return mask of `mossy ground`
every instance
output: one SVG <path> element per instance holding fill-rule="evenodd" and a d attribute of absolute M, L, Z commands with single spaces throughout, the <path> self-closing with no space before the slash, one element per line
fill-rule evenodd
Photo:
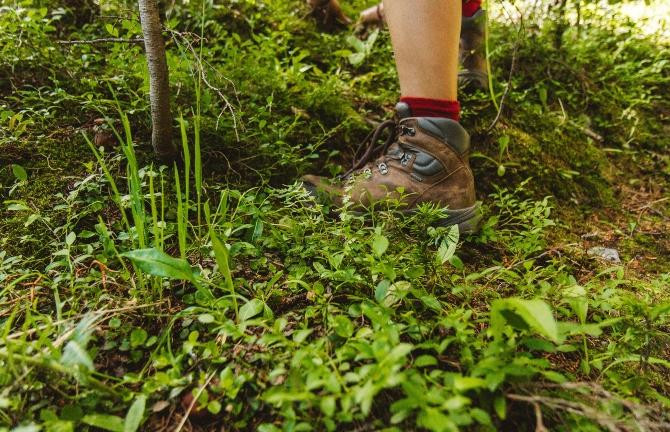
<path fill-rule="evenodd" d="M 398 91 L 388 35 L 383 31 L 360 65 L 349 64 L 351 28 L 321 33 L 300 2 L 232 2 L 228 5 L 194 4 L 171 6 L 167 12 L 167 26 L 178 32 L 168 43 L 174 114 L 185 118 L 192 146 L 196 107 L 197 63 L 187 43 L 197 51 L 202 22 L 204 71 L 234 108 L 235 124 L 216 91 L 201 88 L 202 200 L 221 210 L 221 191 L 228 195 L 228 212 L 212 212 L 221 219 L 220 234 L 230 245 L 234 286 L 248 299 L 262 302 L 252 325 L 232 319 L 230 300 L 222 294 L 216 302 L 205 303 L 186 282 L 141 282 L 115 253 L 137 248 L 110 196 L 110 185 L 82 134 L 94 137 L 93 120 L 102 117 L 119 128 L 117 105 L 130 119 L 145 194 L 150 170 L 159 171 L 150 149 L 146 73 L 139 45 L 58 45 L 55 40 L 139 35 L 131 4 L 104 6 L 101 15 L 128 17 L 95 20 L 74 27 L 74 10 L 36 2 L 19 12 L 0 12 L 6 31 L 0 53 L 0 199 L 0 322 L 3 326 L 0 420 L 7 428 L 29 423 L 53 430 L 96 426 L 83 412 L 123 416 L 137 395 L 146 394 L 155 411 L 145 413 L 145 430 L 173 427 L 189 410 L 182 395 L 197 389 L 203 413 L 192 412 L 187 428 L 208 430 L 221 425 L 234 430 L 305 430 L 330 428 L 379 429 L 393 423 L 401 429 L 487 428 L 533 430 L 540 405 L 548 427 L 558 430 L 606 430 L 596 416 L 557 408 L 540 398 L 548 396 L 593 406 L 625 426 L 630 412 L 660 423 L 669 405 L 667 314 L 654 309 L 669 302 L 670 236 L 670 125 L 670 48 L 666 35 L 639 35 L 634 23 L 584 7 L 581 26 L 567 28 L 558 47 L 552 20 L 528 20 L 519 40 L 515 23 L 492 22 L 490 41 L 496 101 L 508 88 L 499 121 L 490 129 L 497 111 L 488 94 L 462 95 L 463 125 L 471 132 L 478 193 L 488 209 L 483 232 L 462 242 L 450 264 L 434 265 L 435 249 L 445 234 L 427 232 L 421 218 L 407 222 L 383 214 L 371 224 L 345 218 L 325 221 L 316 209 L 302 208 L 303 197 L 287 186 L 304 173 L 338 174 L 372 124 L 390 116 Z M 509 297 L 538 298 L 550 304 L 561 326 L 563 343 L 514 323 L 512 306 L 502 306 L 510 322 L 501 335 L 493 335 L 491 303 Z M 94 323 L 88 352 L 95 361 L 95 373 L 67 376 L 53 366 L 67 357 L 63 344 L 76 331 L 53 322 L 78 319 L 110 309 L 122 309 Z M 186 257 L 212 286 L 222 286 L 206 225 L 190 201 Z M 172 167 L 165 167 L 165 250 L 176 257 L 180 251 Z M 115 141 L 103 155 L 127 202 L 127 161 Z M 594 245 L 618 249 L 621 264 L 608 263 L 587 254 Z M 124 393 L 120 400 L 94 390 L 88 376 Z M 578 328 L 576 299 L 587 298 L 586 330 Z M 353 0 L 343 6 L 351 16 L 371 2 Z M 21 165 L 29 177 L 20 182 L 12 168 Z M 580 391 L 560 386 L 566 383 L 587 382 Z M 413 346 L 411 359 L 393 348 Z M 106 241 L 100 221 L 113 233 Z M 31 328 L 49 329 L 33 337 Z M 541 399 L 523 402 L 520 394 Z M 515 51 L 515 69 L 507 82 Z"/>

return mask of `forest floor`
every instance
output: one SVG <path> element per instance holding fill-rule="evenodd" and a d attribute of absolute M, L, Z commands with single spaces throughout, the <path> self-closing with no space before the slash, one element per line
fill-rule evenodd
<path fill-rule="evenodd" d="M 670 46 L 667 30 L 625 15 L 626 8 L 567 4 L 566 21 L 542 6 L 518 20 L 512 4 L 493 5 L 489 44 L 494 94 L 462 94 L 463 125 L 470 131 L 474 148 L 471 160 L 485 214 L 481 232 L 467 236 L 432 225 L 443 209 L 426 207 L 413 217 L 401 217 L 392 201 L 363 216 L 316 204 L 294 180 L 304 173 L 339 174 L 371 126 L 390 117 L 398 92 L 389 38 L 385 29 L 321 31 L 300 1 L 173 2 L 166 15 L 173 114 L 183 160 L 179 166 L 163 166 L 151 153 L 147 76 L 142 46 L 135 43 L 64 44 L 58 41 L 140 37 L 141 32 L 133 2 L 105 5 L 98 15 L 89 7 L 53 7 L 52 2 L 0 1 L 0 431 L 276 430 L 465 430 L 670 431 Z M 343 4 L 350 17 L 373 2 L 357 0 Z"/>

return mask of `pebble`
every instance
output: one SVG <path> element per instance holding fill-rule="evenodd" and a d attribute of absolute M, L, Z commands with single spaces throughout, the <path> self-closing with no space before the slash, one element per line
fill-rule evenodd
<path fill-rule="evenodd" d="M 617 250 L 612 248 L 608 248 L 600 246 L 596 246 L 589 249 L 588 248 L 587 255 L 595 257 L 614 263 L 619 263 L 621 262 L 619 254 Z"/>

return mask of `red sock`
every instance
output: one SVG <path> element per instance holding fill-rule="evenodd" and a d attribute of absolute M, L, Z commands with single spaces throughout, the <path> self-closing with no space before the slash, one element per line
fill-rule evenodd
<path fill-rule="evenodd" d="M 476 12 L 480 10 L 482 0 L 463 0 L 462 5 L 462 15 L 465 17 L 472 17 Z"/>
<path fill-rule="evenodd" d="M 460 117 L 460 105 L 458 101 L 452 101 L 441 99 L 422 98 L 412 97 L 401 97 L 399 101 L 406 103 L 409 107 L 413 116 L 420 117 L 443 117 L 458 121 Z"/>

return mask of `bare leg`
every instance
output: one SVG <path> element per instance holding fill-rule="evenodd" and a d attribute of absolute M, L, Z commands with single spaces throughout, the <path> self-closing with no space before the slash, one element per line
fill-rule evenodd
<path fill-rule="evenodd" d="M 406 96 L 450 100 L 457 100 L 458 53 L 461 21 L 461 0 L 384 0 L 384 12 L 391 35 L 402 96 Z"/>
<path fill-rule="evenodd" d="M 481 214 L 476 198 L 474 180 L 469 164 L 470 137 L 458 121 L 460 108 L 457 99 L 458 57 L 462 7 L 461 0 L 384 0 L 386 16 L 391 35 L 402 96 L 396 107 L 396 120 L 383 122 L 366 139 L 366 152 L 356 158 L 352 168 L 336 183 L 314 175 L 303 176 L 302 181 L 307 191 L 315 196 L 326 195 L 338 206 L 351 205 L 351 209 L 371 209 L 377 203 L 392 196 L 408 212 L 417 211 L 419 204 L 430 203 L 445 208 L 446 216 L 437 223 L 442 226 L 458 225 L 460 232 L 472 232 L 477 229 Z M 384 145 L 378 145 L 377 140 L 388 130 L 392 131 Z"/>

